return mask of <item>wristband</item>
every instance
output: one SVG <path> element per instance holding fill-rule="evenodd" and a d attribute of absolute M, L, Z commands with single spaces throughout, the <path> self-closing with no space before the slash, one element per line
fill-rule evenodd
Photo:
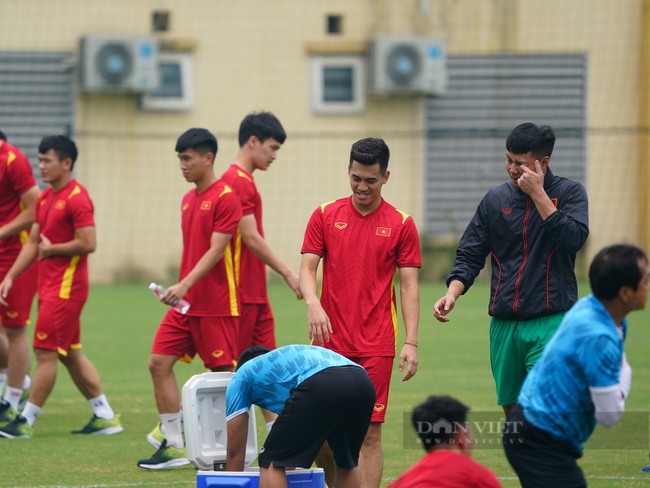
<path fill-rule="evenodd" d="M 413 342 L 405 341 L 404 344 L 413 346 L 417 348 L 418 346 L 418 344 Z"/>

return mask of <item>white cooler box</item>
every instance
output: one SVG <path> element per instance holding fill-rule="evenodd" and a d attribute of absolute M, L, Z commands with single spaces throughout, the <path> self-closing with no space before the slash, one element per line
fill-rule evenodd
<path fill-rule="evenodd" d="M 234 373 L 227 372 L 210 372 L 191 377 L 182 388 L 182 397 L 185 437 L 188 459 L 198 468 L 202 470 L 213 470 L 216 465 L 225 463 L 227 438 L 226 423 L 226 388 Z M 257 435 L 254 409 L 250 410 L 249 425 L 245 461 L 245 466 L 249 466 L 257 456 Z"/>

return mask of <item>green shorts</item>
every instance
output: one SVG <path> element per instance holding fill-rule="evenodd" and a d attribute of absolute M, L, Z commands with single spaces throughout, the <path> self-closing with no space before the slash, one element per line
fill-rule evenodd
<path fill-rule="evenodd" d="M 520 391 L 526 376 L 540 357 L 546 345 L 552 337 L 559 326 L 565 314 L 564 312 L 555 315 L 524 321 L 517 321 L 492 317 L 490 327 L 490 355 L 492 372 L 495 379 L 498 405 L 507 405 L 516 403 Z"/>

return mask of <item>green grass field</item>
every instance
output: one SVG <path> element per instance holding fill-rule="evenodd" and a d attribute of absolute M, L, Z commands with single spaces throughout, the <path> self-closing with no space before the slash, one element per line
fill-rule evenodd
<path fill-rule="evenodd" d="M 194 486 L 195 471 L 192 466 L 157 472 L 146 471 L 136 467 L 136 460 L 151 456 L 153 450 L 144 437 L 158 420 L 147 363 L 152 337 L 166 309 L 154 299 L 145 285 L 93 286 L 83 317 L 83 342 L 85 351 L 99 370 L 104 390 L 116 411 L 121 413 L 125 432 L 114 436 L 71 436 L 68 431 L 82 427 L 91 416 L 90 408 L 71 382 L 64 368 L 60 368 L 57 384 L 36 425 L 34 438 L 30 440 L 0 440 L 0 487 L 83 487 Z M 497 412 L 488 354 L 487 284 L 477 283 L 467 296 L 462 297 L 448 324 L 441 324 L 433 319 L 431 311 L 434 302 L 445 290 L 441 284 L 421 284 L 420 365 L 418 375 L 403 384 L 396 364 L 383 439 L 385 463 L 383 486 L 388 484 L 421 456 L 420 450 L 403 448 L 403 414 L 431 394 L 449 394 L 459 398 L 477 412 Z M 581 463 L 591 487 L 623 487 L 650 486 L 650 474 L 641 473 L 641 467 L 648 462 L 648 449 L 587 449 Z M 634 370 L 633 388 L 627 406 L 628 411 L 648 412 L 650 396 L 650 335 L 645 327 L 650 318 L 650 311 L 630 315 L 630 329 L 626 348 L 629 361 Z M 272 284 L 269 291 L 276 318 L 278 345 L 307 342 L 306 311 L 302 302 L 297 301 L 288 288 L 280 284 Z M 519 484 L 501 449 L 475 449 L 474 458 L 496 472 L 504 487 L 515 487 Z M 200 360 L 191 365 L 177 364 L 176 373 L 181 386 L 191 375 L 204 372 Z M 265 429 L 258 429 L 261 447 Z"/>

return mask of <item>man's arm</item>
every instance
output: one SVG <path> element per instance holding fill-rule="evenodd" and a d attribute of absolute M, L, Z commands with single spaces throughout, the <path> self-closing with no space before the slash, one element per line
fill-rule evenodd
<path fill-rule="evenodd" d="M 249 413 L 243 413 L 227 421 L 227 448 L 226 471 L 244 471 L 245 459 L 248 431 Z"/>
<path fill-rule="evenodd" d="M 611 386 L 603 387 L 589 387 L 591 396 L 595 409 L 595 419 L 607 427 L 613 426 L 621 417 L 625 409 L 625 402 L 629 394 L 631 388 L 632 370 L 630 366 L 627 362 L 625 354 L 623 352 L 619 377 L 619 383 Z"/>
<path fill-rule="evenodd" d="M 20 195 L 20 199 L 23 209 L 14 219 L 2 226 L 0 226 L 0 239 L 12 236 L 21 232 L 29 228 L 33 224 L 35 213 L 35 207 L 37 198 L 39 194 L 39 189 L 37 185 L 32 187 Z"/>
<path fill-rule="evenodd" d="M 407 381 L 416 374 L 418 366 L 418 357 L 417 350 L 419 317 L 420 307 L 418 277 L 419 269 L 411 267 L 399 268 L 400 286 L 400 299 L 405 330 L 405 343 L 401 350 L 399 358 L 399 370 L 403 372 L 405 361 L 407 364 L 407 369 L 403 376 L 402 381 Z"/>
<path fill-rule="evenodd" d="M 298 275 L 287 267 L 275 254 L 268 245 L 265 239 L 258 231 L 256 219 L 253 213 L 242 217 L 239 223 L 239 229 L 242 235 L 243 240 L 246 245 L 253 253 L 261 261 L 283 277 L 288 286 L 293 290 L 299 300 L 303 297 L 300 291 Z"/>
<path fill-rule="evenodd" d="M 232 235 L 213 231 L 210 242 L 210 247 L 193 268 L 179 283 L 169 287 L 165 292 L 161 300 L 168 305 L 173 306 L 180 301 L 190 288 L 208 273 L 223 257 L 226 249 L 230 242 Z"/>
<path fill-rule="evenodd" d="M 30 235 L 27 241 L 21 250 L 18 256 L 0 284 L 0 303 L 6 306 L 8 305 L 5 300 L 13 284 L 13 281 L 25 271 L 31 265 L 38 255 L 39 244 L 38 243 L 38 238 L 40 231 L 40 227 L 38 223 L 33 223 Z"/>
<path fill-rule="evenodd" d="M 90 254 L 96 250 L 96 230 L 94 226 L 88 226 L 75 229 L 75 238 L 67 242 L 54 244 L 43 234 L 40 235 L 41 241 L 38 246 L 40 259 L 45 259 L 52 256 L 70 256 L 68 257 Z"/>
<path fill-rule="evenodd" d="M 300 289 L 306 303 L 308 311 L 309 338 L 313 340 L 315 344 L 323 344 L 329 341 L 329 335 L 332 331 L 330 320 L 323 308 L 318 297 L 317 272 L 321 257 L 317 255 L 309 253 L 303 253 L 300 270 Z"/>
<path fill-rule="evenodd" d="M 450 283 L 446 294 L 435 303 L 433 310 L 435 318 L 441 322 L 447 322 L 450 320 L 445 316 L 454 308 L 456 300 L 464 292 L 465 288 L 464 284 L 458 280 L 452 280 Z"/>

